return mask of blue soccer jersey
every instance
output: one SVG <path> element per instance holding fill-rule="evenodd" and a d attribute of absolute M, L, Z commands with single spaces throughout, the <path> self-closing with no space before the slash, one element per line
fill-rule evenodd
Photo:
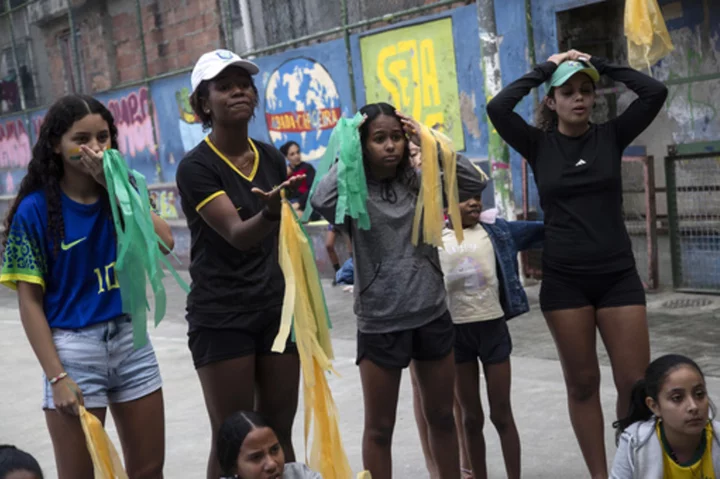
<path fill-rule="evenodd" d="M 53 243 L 48 234 L 48 216 L 45 193 L 39 190 L 24 198 L 19 205 L 10 227 L 0 278 L 0 283 L 14 289 L 20 281 L 37 284 L 44 288 L 44 310 L 51 328 L 76 329 L 107 321 L 122 314 L 122 304 L 119 284 L 114 271 L 117 250 L 115 232 L 111 216 L 100 200 L 92 205 L 79 204 L 62 194 L 62 213 L 64 224 L 64 239 L 55 255 Z"/>

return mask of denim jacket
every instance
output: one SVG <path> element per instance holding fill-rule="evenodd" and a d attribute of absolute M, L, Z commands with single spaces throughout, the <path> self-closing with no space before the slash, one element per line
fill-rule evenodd
<path fill-rule="evenodd" d="M 520 281 L 517 257 L 518 252 L 542 247 L 544 236 L 544 227 L 543 222 L 529 221 L 507 221 L 501 218 L 494 218 L 490 210 L 481 215 L 481 223 L 491 239 L 496 256 L 498 281 L 500 288 L 500 302 L 505 315 L 505 319 L 509 320 L 529 311 L 529 302 L 525 291 Z"/>

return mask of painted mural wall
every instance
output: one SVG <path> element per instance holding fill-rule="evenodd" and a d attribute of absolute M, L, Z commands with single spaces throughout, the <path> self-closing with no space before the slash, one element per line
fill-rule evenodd
<path fill-rule="evenodd" d="M 351 46 L 357 105 L 382 101 L 391 103 L 428 126 L 445 132 L 453 141 L 455 148 L 479 164 L 487 171 L 487 156 L 488 138 L 482 73 L 480 69 L 479 40 L 475 4 L 464 7 L 352 36 Z M 484 193 L 484 202 L 488 207 L 494 204 L 492 184 Z"/>
<path fill-rule="evenodd" d="M 427 125 L 445 131 L 453 140 L 456 148 L 487 169 L 487 126 L 475 4 L 351 36 L 351 59 L 358 106 L 377 101 L 389 101 Z M 250 129 L 251 136 L 279 147 L 289 140 L 299 143 L 305 159 L 315 164 L 323 155 L 333 128 L 341 116 L 351 116 L 353 102 L 349 80 L 349 68 L 344 41 L 340 39 L 255 59 L 262 71 L 256 78 L 260 102 Z M 177 166 L 183 156 L 207 135 L 189 106 L 190 74 L 181 74 L 139 87 L 104 93 L 98 96 L 114 114 L 118 124 L 120 148 L 131 167 L 145 175 L 153 187 L 160 212 L 168 219 L 183 219 L 174 183 Z M 665 81 L 720 73 L 720 4 L 711 0 L 660 0 L 676 50 L 652 70 L 655 77 Z M 720 138 L 720 78 L 672 85 L 666 107 L 652 127 L 636 141 L 658 159 L 665 155 L 667 144 Z M 30 159 L 30 149 L 37 135 L 46 109 L 0 119 L 0 195 L 14 195 Z M 530 64 L 524 2 L 495 1 L 503 84 L 507 84 L 527 72 Z M 543 61 L 558 48 L 557 12 L 610 0 L 532 0 L 531 5 L 537 62 Z M 522 201 L 521 158 L 511 149 L 510 163 L 515 205 Z M 516 109 L 526 120 L 532 117 L 533 99 L 530 95 Z M 620 110 L 633 100 L 633 93 L 621 92 L 616 99 Z M 534 180 L 530 175 L 530 204 L 538 209 Z M 658 184 L 664 184 L 662 161 L 656 161 Z M 488 207 L 493 203 L 492 186 L 484 197 Z"/>
<path fill-rule="evenodd" d="M 333 128 L 341 117 L 352 115 L 352 98 L 349 80 L 347 59 L 343 39 L 254 59 L 261 71 L 256 81 L 259 92 L 259 102 L 255 119 L 250 126 L 250 133 L 252 137 L 272 144 L 278 148 L 290 140 L 298 143 L 304 159 L 315 166 L 325 151 Z"/>

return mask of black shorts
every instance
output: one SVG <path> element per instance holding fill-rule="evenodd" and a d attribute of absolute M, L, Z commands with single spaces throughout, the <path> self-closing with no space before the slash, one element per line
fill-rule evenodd
<path fill-rule="evenodd" d="M 455 334 L 453 322 L 448 311 L 439 318 L 417 329 L 389 333 L 373 334 L 357 332 L 357 357 L 356 364 L 360 365 L 361 359 L 367 359 L 379 366 L 390 369 L 402 369 L 407 367 L 412 359 L 423 361 L 438 360 L 444 358 L 452 352 Z"/>
<path fill-rule="evenodd" d="M 214 362 L 238 358 L 250 355 L 259 355 L 280 354 L 271 352 L 272 346 L 279 329 L 282 307 L 243 315 L 244 328 L 219 328 L 195 327 L 188 333 L 189 339 L 188 343 L 196 369 Z M 297 354 L 297 347 L 289 335 L 286 345 L 285 353 Z"/>
<path fill-rule="evenodd" d="M 645 290 L 635 267 L 612 273 L 596 274 L 583 274 L 560 272 L 543 264 L 543 277 L 540 292 L 540 305 L 542 311 L 548 311 L 581 308 L 587 306 L 592 306 L 597 309 L 634 305 L 646 305 Z"/>
<path fill-rule="evenodd" d="M 483 365 L 499 364 L 509 359 L 512 349 L 512 342 L 505 317 L 499 319 L 460 324 L 455 324 L 455 339 L 454 348 L 455 360 L 457 364 L 480 360 Z"/>

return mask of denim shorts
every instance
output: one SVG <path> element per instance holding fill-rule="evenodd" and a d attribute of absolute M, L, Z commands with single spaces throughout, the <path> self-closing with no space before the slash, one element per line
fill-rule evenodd
<path fill-rule="evenodd" d="M 61 363 L 71 379 L 76 382 L 83 395 L 85 408 L 106 408 L 108 404 L 129 402 L 146 396 L 162 388 L 162 382 L 159 367 L 154 350 L 150 342 L 138 350 L 134 350 L 132 322 L 129 316 L 122 316 L 115 319 L 80 329 L 52 329 L 53 338 Z M 54 409 L 52 388 L 43 374 L 44 384 L 43 409 Z"/>

